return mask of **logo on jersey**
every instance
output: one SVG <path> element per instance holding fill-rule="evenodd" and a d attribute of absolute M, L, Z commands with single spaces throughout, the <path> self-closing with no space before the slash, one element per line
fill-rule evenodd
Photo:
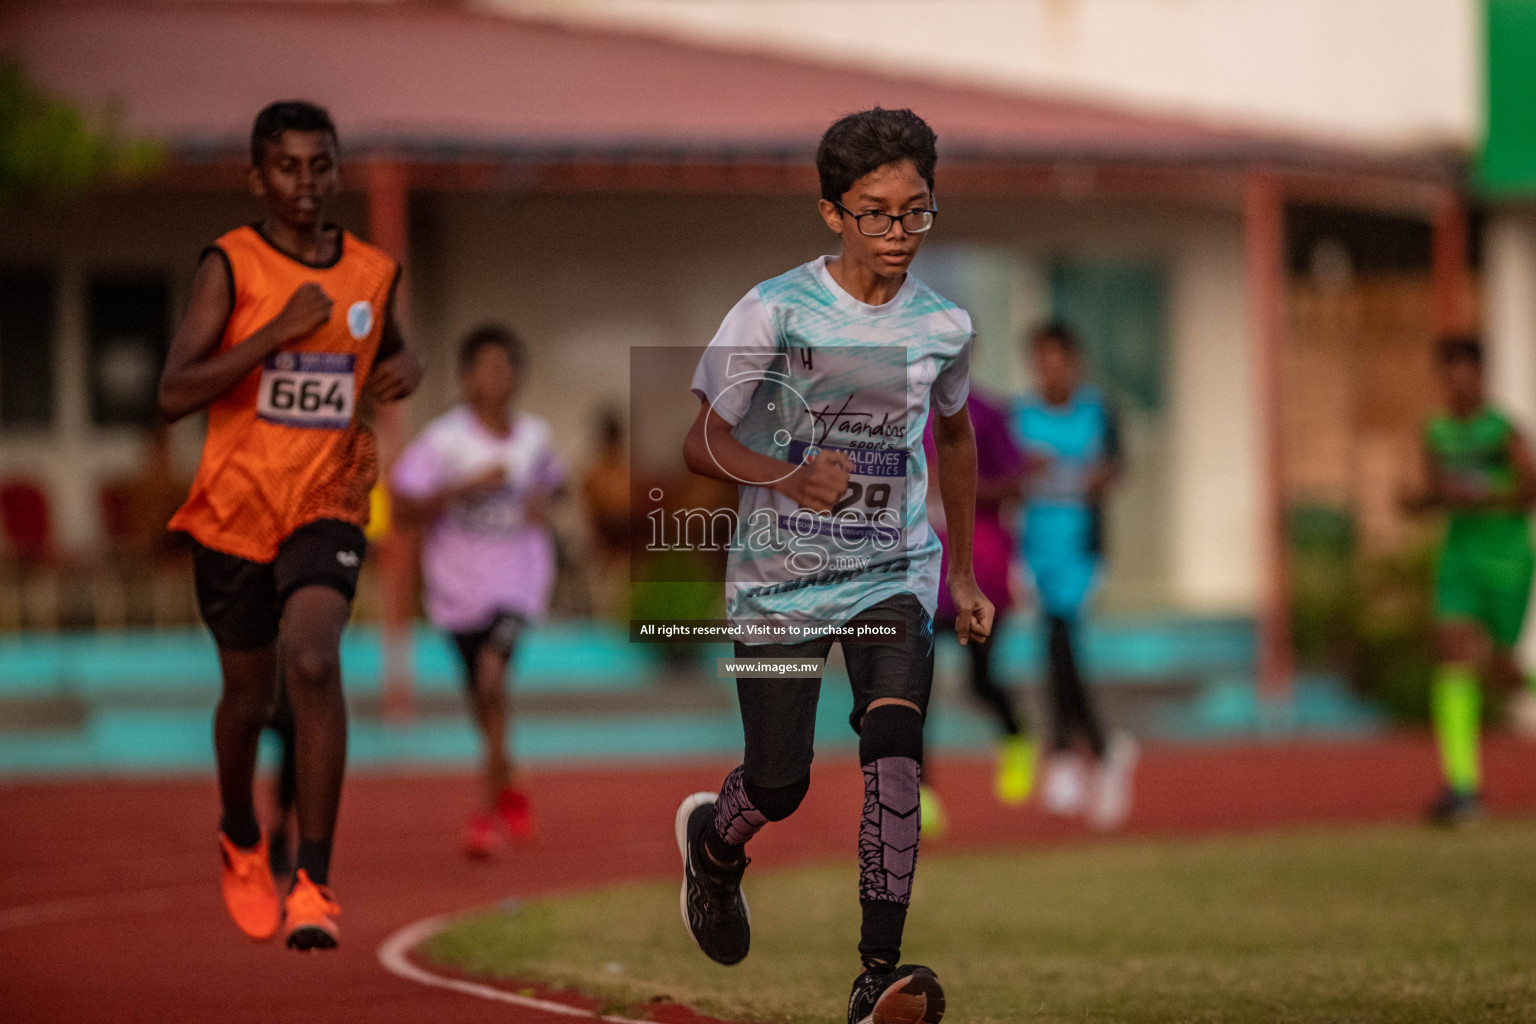
<path fill-rule="evenodd" d="M 359 300 L 351 305 L 347 314 L 347 323 L 350 334 L 356 340 L 361 340 L 369 334 L 373 325 L 373 311 L 371 306 L 367 301 Z"/>

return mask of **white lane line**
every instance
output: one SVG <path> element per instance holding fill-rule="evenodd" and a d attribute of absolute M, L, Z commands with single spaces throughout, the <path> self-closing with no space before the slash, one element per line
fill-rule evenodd
<path fill-rule="evenodd" d="M 600 1015 L 592 1011 L 553 1001 L 523 995 L 492 986 L 435 974 L 413 963 L 408 956 L 410 951 L 454 922 L 459 915 L 448 914 L 431 917 L 406 925 L 392 934 L 378 947 L 377 956 L 379 962 L 387 971 L 401 978 L 429 986 L 443 988 L 484 999 L 501 1002 L 554 1014 L 611 1024 L 655 1024 L 623 1017 Z"/>
<path fill-rule="evenodd" d="M 186 897 L 192 893 L 201 893 L 203 886 L 180 886 L 104 895 L 84 896 L 0 910 L 0 932 L 44 924 L 117 915 L 161 913 L 187 903 Z"/>

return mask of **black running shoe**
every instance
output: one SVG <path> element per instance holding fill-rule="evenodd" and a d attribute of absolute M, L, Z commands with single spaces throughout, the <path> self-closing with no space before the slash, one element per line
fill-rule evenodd
<path fill-rule="evenodd" d="M 675 832 L 684 867 L 684 878 L 680 896 L 682 916 L 691 936 L 711 959 L 726 965 L 736 964 L 747 956 L 750 939 L 750 916 L 746 900 L 741 891 L 741 880 L 749 859 L 744 856 L 738 865 L 729 868 L 716 865 L 700 851 L 702 830 L 713 825 L 717 793 L 700 791 L 686 798 L 679 807 L 675 820 Z"/>
<path fill-rule="evenodd" d="M 945 996 L 933 970 L 919 965 L 905 964 L 894 968 L 881 966 L 868 968 L 854 982 L 848 1007 L 848 1024 L 938 1024 L 945 1012 Z"/>
<path fill-rule="evenodd" d="M 1482 817 L 1482 802 L 1480 793 L 1476 792 L 1464 793 L 1446 786 L 1426 811 L 1429 823 L 1433 825 L 1453 828 L 1472 824 Z"/>

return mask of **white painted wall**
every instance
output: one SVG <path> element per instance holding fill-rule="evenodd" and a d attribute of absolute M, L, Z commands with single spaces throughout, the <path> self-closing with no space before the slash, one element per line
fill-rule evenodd
<path fill-rule="evenodd" d="M 1483 305 L 1489 356 L 1489 385 L 1493 398 L 1516 417 L 1527 431 L 1536 428 L 1536 286 L 1536 218 L 1527 213 L 1504 211 L 1489 219 L 1485 232 L 1483 286 Z"/>
<path fill-rule="evenodd" d="M 1484 334 L 1489 351 L 1488 381 L 1492 399 L 1510 413 L 1528 440 L 1536 438 L 1536 215 L 1506 209 L 1490 219 L 1486 227 L 1484 246 L 1483 291 Z M 1518 653 L 1526 669 L 1536 668 L 1536 630 L 1526 629 Z"/>
<path fill-rule="evenodd" d="M 1011 88 L 1064 93 L 1220 119 L 1279 126 L 1385 144 L 1440 142 L 1471 145 L 1480 129 L 1479 0 L 483 0 L 481 4 L 584 23 L 645 29 L 716 44 L 765 49 L 834 60 L 899 75 L 935 76 Z"/>
<path fill-rule="evenodd" d="M 1174 263 L 1171 302 L 1173 326 L 1171 485 L 1173 491 L 1172 584 L 1179 606 L 1211 612 L 1250 611 L 1254 606 L 1259 590 L 1260 472 L 1257 457 L 1258 420 L 1254 399 L 1254 369 L 1246 295 L 1241 224 L 1235 215 L 1228 224 L 1197 226 L 1181 237 Z"/>

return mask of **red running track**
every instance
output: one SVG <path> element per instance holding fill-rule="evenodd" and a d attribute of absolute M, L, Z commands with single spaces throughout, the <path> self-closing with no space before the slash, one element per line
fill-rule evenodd
<path fill-rule="evenodd" d="M 676 876 L 673 811 L 682 794 L 717 784 L 728 764 L 618 770 L 609 767 L 535 772 L 526 779 L 542 821 L 540 835 L 492 866 L 471 864 L 457 856 L 457 834 L 476 785 L 464 776 L 361 776 L 348 781 L 333 879 L 343 907 L 341 949 L 333 954 L 301 955 L 245 941 L 225 918 L 217 888 L 213 780 L 91 781 L 16 784 L 0 787 L 0 1017 L 2 1021 L 237 1024 L 291 1020 L 317 1024 L 390 1024 L 421 1021 L 551 1023 L 563 1018 L 416 985 L 384 972 L 375 959 L 375 948 L 393 931 L 419 918 L 506 898 L 582 889 L 622 880 Z M 1406 735 L 1368 742 L 1298 743 L 1216 748 L 1154 748 L 1145 755 L 1129 835 L 1182 835 L 1315 824 L 1413 820 L 1436 784 L 1434 753 L 1426 736 Z M 928 858 L 955 849 L 1089 841 L 1082 826 L 1048 819 L 1036 809 L 1001 812 L 990 800 L 990 767 L 983 761 L 948 759 L 933 767 L 951 824 L 945 842 L 926 846 Z M 850 754 L 840 754 L 819 764 L 810 796 L 794 820 L 766 830 L 752 849 L 758 870 L 853 853 L 862 790 Z M 1536 813 L 1536 748 L 1496 737 L 1486 749 L 1489 799 L 1495 814 Z"/>

